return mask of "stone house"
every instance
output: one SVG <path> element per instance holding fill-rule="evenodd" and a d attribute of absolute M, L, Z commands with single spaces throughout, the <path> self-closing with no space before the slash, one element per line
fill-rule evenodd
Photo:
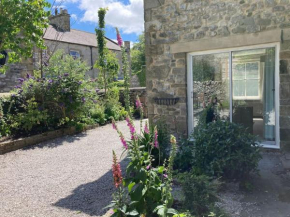
<path fill-rule="evenodd" d="M 71 55 L 76 58 L 80 58 L 86 62 L 91 68 L 87 75 L 92 78 L 96 78 L 98 73 L 97 69 L 93 68 L 94 64 L 98 58 L 98 52 L 96 34 L 73 29 L 71 29 L 71 25 L 70 16 L 67 11 L 61 9 L 60 12 L 56 10 L 54 15 L 50 17 L 50 26 L 45 31 L 43 36 L 46 47 L 47 45 L 47 50 L 40 51 L 39 49 L 34 49 L 33 53 L 33 57 L 23 61 L 22 63 L 10 65 L 10 68 L 6 74 L 0 74 L 0 92 L 8 92 L 16 86 L 18 82 L 17 80 L 19 77 L 23 77 L 28 73 L 33 75 L 33 70 L 40 68 L 40 63 L 48 60 L 50 55 L 54 53 L 56 50 L 61 49 L 66 53 Z M 115 52 L 121 66 L 122 63 L 121 50 L 116 42 L 106 37 L 107 41 L 107 47 L 110 51 Z M 130 57 L 130 42 L 124 42 L 127 49 L 128 57 Z M 118 78 L 122 78 L 121 70 Z"/>
<path fill-rule="evenodd" d="M 268 148 L 290 150 L 290 9 L 290 0 L 285 0 L 144 0 L 147 73 L 148 116 L 151 121 L 165 117 L 172 131 L 180 135 L 187 135 L 192 133 L 207 106 L 212 105 L 215 109 L 215 115 L 219 115 L 223 119 L 242 124 L 247 128 L 249 132 L 259 137 L 263 146 Z"/>

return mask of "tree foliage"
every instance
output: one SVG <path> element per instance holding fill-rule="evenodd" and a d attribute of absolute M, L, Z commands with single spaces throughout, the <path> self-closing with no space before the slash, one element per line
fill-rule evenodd
<path fill-rule="evenodd" d="M 50 14 L 50 11 L 46 11 L 44 7 L 49 7 L 49 3 L 44 0 L 0 0 L 0 51 L 6 50 L 9 51 L 9 63 L 18 62 L 22 57 L 26 58 L 31 57 L 34 45 L 40 48 L 44 48 L 44 45 L 42 37 L 43 33 L 43 29 L 47 27 L 49 22 L 48 18 Z M 6 67 L 2 67 L 1 71 L 5 72 Z M 0 54 L 0 59 L 4 56 Z"/>
<path fill-rule="evenodd" d="M 146 76 L 145 71 L 143 65 L 144 67 L 146 63 L 145 60 L 145 39 L 144 34 L 143 34 L 139 36 L 139 42 L 135 43 L 131 51 L 131 60 L 132 72 L 138 76 L 139 80 L 141 86 L 146 86 Z"/>

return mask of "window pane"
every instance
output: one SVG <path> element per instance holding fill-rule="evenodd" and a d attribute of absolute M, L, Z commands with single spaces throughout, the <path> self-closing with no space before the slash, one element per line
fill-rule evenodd
<path fill-rule="evenodd" d="M 249 79 L 258 79 L 259 77 L 259 65 L 256 61 L 256 63 L 247 63 L 246 66 L 246 78 Z"/>
<path fill-rule="evenodd" d="M 204 121 L 205 117 L 212 120 L 216 117 L 219 116 L 224 119 L 229 119 L 229 115 L 230 111 L 229 106 L 230 105 L 229 100 L 229 53 L 221 53 L 219 54 L 214 54 L 198 56 L 193 56 L 193 92 L 194 128 L 198 125 L 199 121 Z M 210 107 L 214 110 L 208 109 Z"/>
<path fill-rule="evenodd" d="M 246 66 L 245 70 L 246 74 L 244 82 L 240 81 L 235 81 L 233 75 L 233 122 L 244 125 L 248 132 L 259 137 L 262 142 L 275 145 L 275 137 L 276 139 L 275 130 L 275 113 L 276 115 L 275 106 L 275 48 L 269 48 L 265 49 L 260 49 L 232 52 L 233 72 L 236 70 L 235 65 L 240 64 L 245 64 Z M 246 95 L 243 97 L 243 92 Z"/>
<path fill-rule="evenodd" d="M 234 80 L 238 80 L 245 79 L 245 64 L 234 64 L 233 67 L 233 78 Z"/>
<path fill-rule="evenodd" d="M 258 79 L 256 80 L 247 80 L 246 83 L 246 95 L 250 97 L 258 97 L 259 95 L 259 81 Z"/>
<path fill-rule="evenodd" d="M 245 80 L 234 80 L 233 83 L 233 95 L 237 97 L 240 96 L 245 96 Z"/>

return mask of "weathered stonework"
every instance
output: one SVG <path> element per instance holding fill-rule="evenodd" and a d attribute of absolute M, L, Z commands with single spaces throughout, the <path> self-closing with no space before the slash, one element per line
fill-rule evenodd
<path fill-rule="evenodd" d="M 208 45 L 208 48 L 200 47 L 193 51 L 204 50 L 209 50 L 218 49 L 215 47 L 209 48 L 213 44 L 218 45 L 220 40 L 223 44 L 227 43 L 227 39 L 233 37 L 238 40 L 238 36 L 245 36 L 246 42 L 240 41 L 236 44 L 232 41 L 233 47 L 242 46 L 241 44 L 246 43 L 250 44 L 251 40 L 255 40 L 252 44 L 276 42 L 280 42 L 281 46 L 280 61 L 280 127 L 281 145 L 283 149 L 290 148 L 290 44 L 290 38 L 285 36 L 281 30 L 289 32 L 290 24 L 290 0 L 169 0 L 157 1 L 153 0 L 144 0 L 145 10 L 145 29 L 147 69 L 147 79 L 148 111 L 150 120 L 153 121 L 165 115 L 169 125 L 178 135 L 187 134 L 187 66 L 186 54 L 194 50 L 180 49 L 179 43 L 184 47 L 189 43 Z M 157 97 L 180 98 L 179 102 L 174 106 L 157 105 L 153 99 Z M 269 39 L 257 38 L 264 34 L 266 34 Z M 272 31 L 276 32 L 276 36 L 271 38 Z"/>

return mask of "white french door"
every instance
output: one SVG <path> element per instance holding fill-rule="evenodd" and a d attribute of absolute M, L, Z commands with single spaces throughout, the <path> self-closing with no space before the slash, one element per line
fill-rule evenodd
<path fill-rule="evenodd" d="M 189 53 L 187 56 L 188 69 L 187 77 L 188 99 L 188 132 L 192 133 L 205 111 L 210 105 L 214 107 L 214 114 L 206 116 L 209 119 L 214 119 L 216 115 L 222 119 L 237 123 L 246 127 L 248 132 L 258 137 L 264 147 L 271 148 L 280 148 L 279 126 L 279 43 L 220 50 Z"/>

